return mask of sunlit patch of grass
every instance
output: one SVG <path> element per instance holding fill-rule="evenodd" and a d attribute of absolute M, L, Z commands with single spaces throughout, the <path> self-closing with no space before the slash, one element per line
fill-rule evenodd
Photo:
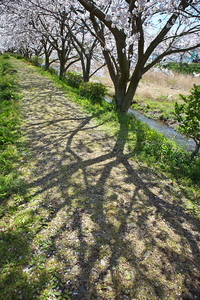
<path fill-rule="evenodd" d="M 47 239 L 46 244 L 44 239 L 39 243 L 35 243 L 34 236 L 44 227 L 50 213 L 46 208 L 41 205 L 41 198 L 32 196 L 36 192 L 32 189 L 27 190 L 27 184 L 24 180 L 24 174 L 29 172 L 27 165 L 30 155 L 26 140 L 26 137 L 22 136 L 21 127 L 22 123 L 20 109 L 20 98 L 17 87 L 16 72 L 12 67 L 8 58 L 0 56 L 0 229 L 0 251 L 1 255 L 0 284 L 0 300 L 17 300 L 24 299 L 28 300 L 37 299 L 41 300 L 54 299 L 70 299 L 70 292 L 65 288 L 65 284 L 62 280 L 60 275 L 57 271 L 60 263 L 46 260 L 46 252 L 52 251 L 52 245 Z"/>
<path fill-rule="evenodd" d="M 174 117 L 174 110 L 175 102 L 178 101 L 179 103 L 178 97 L 172 97 L 172 95 L 167 96 L 159 95 L 155 95 L 151 94 L 147 98 L 146 95 L 140 94 L 140 96 L 136 95 L 135 100 L 132 105 L 132 108 L 140 111 L 145 115 L 152 118 L 164 120 L 167 119 L 173 119 Z"/>

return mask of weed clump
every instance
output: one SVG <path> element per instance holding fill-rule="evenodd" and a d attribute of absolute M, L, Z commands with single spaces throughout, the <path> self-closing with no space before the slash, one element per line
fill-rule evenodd
<path fill-rule="evenodd" d="M 79 94 L 84 97 L 88 98 L 93 102 L 91 103 L 100 102 L 102 101 L 104 96 L 105 96 L 107 90 L 105 86 L 101 83 L 93 82 L 85 82 L 83 83 L 82 83 L 79 89 Z"/>
<path fill-rule="evenodd" d="M 36 56 L 32 57 L 28 59 L 27 60 L 33 64 L 33 65 L 38 67 L 41 66 L 42 61 L 41 58 L 37 57 L 39 56 Z"/>
<path fill-rule="evenodd" d="M 66 77 L 65 80 L 68 85 L 74 88 L 79 88 L 80 86 L 83 82 L 83 77 L 82 75 L 72 71 L 70 71 L 66 73 Z"/>

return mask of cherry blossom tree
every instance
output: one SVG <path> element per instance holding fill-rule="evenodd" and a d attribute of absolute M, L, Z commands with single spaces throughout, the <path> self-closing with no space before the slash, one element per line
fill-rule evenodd
<path fill-rule="evenodd" d="M 68 31 L 70 35 L 71 41 L 71 43 L 76 50 L 80 59 L 82 68 L 83 78 L 84 82 L 88 82 L 90 78 L 91 77 L 101 68 L 106 65 L 102 62 L 98 68 L 97 63 L 96 61 L 96 66 L 94 72 L 92 72 L 91 63 L 96 60 L 93 59 L 98 48 L 99 41 L 97 37 L 93 37 L 90 32 L 87 28 L 85 21 L 81 20 L 80 19 L 80 23 L 78 27 L 76 26 L 77 22 L 73 22 L 75 26 L 70 25 L 72 24 L 67 24 Z M 88 23 L 91 20 L 87 20 Z"/>
<path fill-rule="evenodd" d="M 112 80 L 115 88 L 115 99 L 117 107 L 122 111 L 126 112 L 130 106 L 139 83 L 143 75 L 165 57 L 177 53 L 182 53 L 200 47 L 199 36 L 200 32 L 199 15 L 199 5 L 197 1 L 188 0 L 158 1 L 152 0 L 140 0 L 136 1 L 132 0 L 89 0 L 78 0 L 79 4 L 86 9 L 92 22 L 94 31 L 101 44 L 103 54 Z M 74 0 L 66 3 L 67 8 L 73 4 L 82 14 L 86 13 L 77 6 L 77 1 Z M 156 51 L 160 54 L 151 59 Z M 108 30 L 110 34 L 107 34 Z"/>
<path fill-rule="evenodd" d="M 66 13 L 63 11 L 58 14 L 60 15 L 52 15 L 48 14 L 43 11 L 39 11 L 41 12 L 36 14 L 31 23 L 33 29 L 40 32 L 43 36 L 42 41 L 47 41 L 51 48 L 57 52 L 57 56 L 59 61 L 59 66 L 60 64 L 59 71 L 60 77 L 63 77 L 66 70 L 66 63 L 72 60 L 73 62 L 78 60 L 76 55 L 71 55 L 73 49 L 70 40 L 70 36 L 65 24 L 67 17 Z"/>

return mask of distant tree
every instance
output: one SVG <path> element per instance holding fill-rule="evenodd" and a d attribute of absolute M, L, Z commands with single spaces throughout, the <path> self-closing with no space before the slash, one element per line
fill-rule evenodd
<path fill-rule="evenodd" d="M 194 85 L 193 89 L 191 91 L 191 95 L 187 96 L 180 95 L 182 100 L 186 103 L 180 104 L 176 103 L 175 105 L 175 109 L 176 119 L 178 120 L 179 124 L 178 128 L 179 132 L 187 136 L 185 137 L 191 138 L 195 141 L 196 145 L 195 149 L 192 153 L 191 155 L 191 159 L 192 159 L 198 154 L 200 147 L 200 86 Z"/>
<path fill-rule="evenodd" d="M 97 48 L 101 54 L 101 49 L 98 49 L 99 41 L 97 37 L 92 36 L 90 31 L 89 29 L 92 25 L 90 19 L 84 20 L 80 19 L 79 22 L 79 26 L 77 26 L 77 20 L 74 21 L 74 25 L 73 27 L 71 23 L 69 18 L 69 21 L 67 25 L 68 31 L 70 35 L 71 41 L 71 43 L 76 50 L 80 59 L 82 70 L 84 82 L 88 82 L 90 78 L 91 77 L 100 69 L 104 66 L 105 66 L 105 63 L 100 62 L 101 61 L 100 57 L 102 56 L 98 54 L 98 60 L 100 63 L 100 66 L 97 65 L 97 61 L 94 58 L 97 53 Z M 91 67 L 93 60 L 97 66 L 93 67 L 94 71 L 92 71 L 92 65 Z"/>

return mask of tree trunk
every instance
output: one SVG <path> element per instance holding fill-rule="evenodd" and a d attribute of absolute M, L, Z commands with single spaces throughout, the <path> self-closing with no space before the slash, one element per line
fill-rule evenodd
<path fill-rule="evenodd" d="M 83 78 L 84 82 L 89 82 L 89 74 L 86 72 L 83 73 Z"/>
<path fill-rule="evenodd" d="M 65 62 L 64 51 L 61 51 L 58 55 L 60 64 L 59 73 L 59 77 L 62 78 L 64 77 L 65 69 Z"/>
<path fill-rule="evenodd" d="M 84 59 L 84 55 L 82 54 L 80 54 L 81 60 L 81 64 L 82 68 L 83 78 L 84 82 L 89 82 L 90 74 L 90 67 L 91 63 L 89 59 L 86 56 L 86 62 Z"/>
<path fill-rule="evenodd" d="M 64 77 L 65 67 L 65 63 L 62 61 L 60 61 L 60 67 L 59 74 L 60 78 L 63 78 Z"/>
<path fill-rule="evenodd" d="M 134 80 L 134 81 L 130 83 L 129 87 L 121 102 L 120 109 L 120 111 L 125 112 L 127 112 L 131 105 L 131 103 L 135 95 L 139 82 L 139 80 Z"/>
<path fill-rule="evenodd" d="M 60 70 L 59 74 L 60 78 L 63 78 L 64 77 L 65 69 L 66 57 L 64 56 L 66 56 L 65 39 L 64 37 L 63 39 L 64 31 L 64 20 L 62 20 L 61 27 L 61 33 L 60 31 L 62 38 L 61 47 L 59 51 L 60 68 Z"/>
<path fill-rule="evenodd" d="M 124 98 L 126 94 L 126 86 L 125 84 L 121 85 L 117 84 L 115 86 L 115 102 L 117 109 L 119 109 L 121 112 L 121 106 Z"/>
<path fill-rule="evenodd" d="M 47 53 L 45 53 L 45 70 L 48 71 L 49 70 L 50 62 L 49 54 Z"/>
<path fill-rule="evenodd" d="M 119 81 L 115 84 L 114 82 L 115 88 L 115 100 L 117 108 L 122 112 L 127 112 L 135 95 L 140 79 L 141 79 L 140 72 L 138 73 L 140 74 L 135 74 L 135 76 L 131 78 L 128 88 L 127 87 L 127 83 L 126 81 L 122 81 L 120 85 L 119 82 Z"/>
<path fill-rule="evenodd" d="M 82 63 L 82 66 L 83 78 L 84 82 L 89 82 L 89 78 L 90 70 L 88 67 L 87 62 L 86 63 L 86 67 L 84 63 L 84 67 Z"/>
<path fill-rule="evenodd" d="M 86 60 L 86 65 L 84 77 L 84 82 L 89 82 L 90 76 L 91 61 L 91 57 L 90 56 L 88 57 L 87 55 Z"/>

